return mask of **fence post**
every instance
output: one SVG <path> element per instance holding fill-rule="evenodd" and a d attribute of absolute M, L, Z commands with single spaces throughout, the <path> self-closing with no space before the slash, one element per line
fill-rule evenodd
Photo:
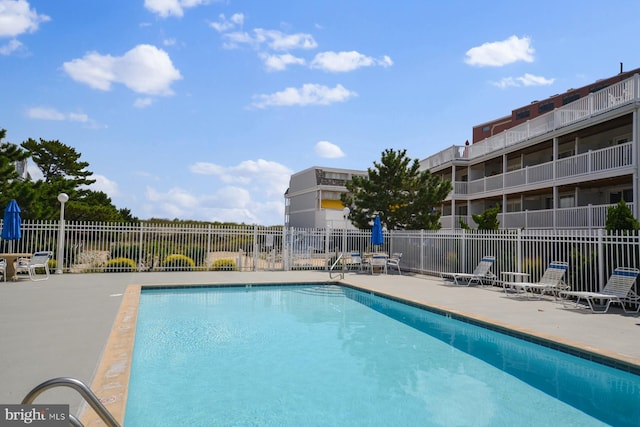
<path fill-rule="evenodd" d="M 522 230 L 517 228 L 517 270 L 515 271 L 522 272 Z"/>
<path fill-rule="evenodd" d="M 144 223 L 140 221 L 139 226 L 139 238 L 138 259 L 138 272 L 142 272 L 143 250 L 143 246 L 142 248 L 143 242 L 143 229 Z"/>
<path fill-rule="evenodd" d="M 258 235 L 257 230 L 257 224 L 254 224 L 254 229 L 253 236 L 254 234 L 253 255 L 253 264 L 254 262 L 253 270 L 254 272 L 258 270 L 257 268 L 258 264 L 258 256 L 259 248 L 257 236 Z"/>
<path fill-rule="evenodd" d="M 597 243 L 598 250 L 597 253 L 601 254 L 598 258 L 598 291 L 600 292 L 602 289 L 604 281 L 604 274 L 605 276 L 604 267 L 604 257 L 605 259 L 603 244 L 603 239 L 604 229 L 597 229 L 597 238 L 598 236 Z"/>
<path fill-rule="evenodd" d="M 290 244 L 287 239 L 287 235 L 290 234 L 290 230 L 284 226 L 282 229 L 282 246 L 281 250 L 283 263 L 283 271 L 290 271 L 290 263 L 289 258 L 290 248 Z"/>
<path fill-rule="evenodd" d="M 425 270 L 424 265 L 425 254 L 424 253 L 425 247 L 424 249 L 425 235 L 425 230 L 420 230 L 420 270 L 421 274 Z"/>

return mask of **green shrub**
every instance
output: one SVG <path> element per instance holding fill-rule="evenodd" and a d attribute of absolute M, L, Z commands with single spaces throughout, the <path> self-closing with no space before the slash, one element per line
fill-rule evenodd
<path fill-rule="evenodd" d="M 163 267 L 170 270 L 175 269 L 187 269 L 189 270 L 195 268 L 195 263 L 193 259 L 185 255 L 179 254 L 171 254 L 173 255 L 168 255 L 165 259 L 163 263 Z"/>
<path fill-rule="evenodd" d="M 214 271 L 218 271 L 229 270 L 229 271 L 236 270 L 236 263 L 234 260 L 230 259 L 218 259 L 212 263 L 210 269 Z"/>
<path fill-rule="evenodd" d="M 105 270 L 111 270 L 129 272 L 133 272 L 137 270 L 137 265 L 135 261 L 129 258 L 121 257 L 117 257 L 119 258 L 114 258 L 108 261 L 105 265 Z"/>

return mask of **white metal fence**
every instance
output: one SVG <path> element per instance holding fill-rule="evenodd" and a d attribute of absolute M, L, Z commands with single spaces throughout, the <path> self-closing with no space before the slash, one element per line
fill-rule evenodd
<path fill-rule="evenodd" d="M 237 271 L 298 270 L 328 270 L 340 253 L 363 252 L 403 253 L 400 264 L 403 272 L 438 275 L 442 272 L 471 272 L 484 254 L 497 257 L 493 271 L 499 278 L 502 271 L 518 271 L 530 273 L 532 281 L 538 281 L 551 261 L 567 261 L 570 265 L 567 281 L 573 290 L 600 290 L 615 267 L 640 267 L 640 236 L 635 233 L 608 233 L 603 230 L 522 230 L 472 231 L 450 229 L 434 231 L 393 231 L 384 233 L 385 241 L 382 246 L 372 247 L 369 230 L 320 229 L 284 229 L 280 227 L 242 226 L 235 227 L 192 224 L 110 223 L 66 222 L 64 230 L 63 272 L 69 273 L 137 271 L 233 270 Z M 54 251 L 54 263 L 59 259 L 57 251 L 60 226 L 58 221 L 22 221 L 22 239 L 15 241 L 0 240 L 0 252 L 31 253 L 42 250 Z"/>

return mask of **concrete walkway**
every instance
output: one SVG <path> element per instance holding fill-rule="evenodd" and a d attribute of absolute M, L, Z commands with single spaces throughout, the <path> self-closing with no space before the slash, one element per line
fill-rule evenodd
<path fill-rule="evenodd" d="M 0 404 L 19 403 L 31 389 L 45 380 L 62 376 L 74 377 L 90 385 L 102 355 L 126 288 L 132 284 L 300 283 L 305 282 L 325 282 L 330 279 L 327 272 L 197 272 L 191 273 L 170 272 L 166 273 L 124 273 L 52 275 L 48 281 L 34 282 L 23 279 L 17 282 L 0 283 Z M 375 275 L 347 273 L 345 283 L 436 307 L 590 351 L 640 367 L 640 315 L 626 314 L 614 307 L 606 314 L 594 314 L 586 310 L 569 309 L 551 299 L 535 300 L 507 297 L 499 288 L 459 287 L 438 278 L 418 276 Z M 77 393 L 67 389 L 56 389 L 45 392 L 35 403 L 71 403 L 71 413 L 77 413 L 81 403 Z"/>

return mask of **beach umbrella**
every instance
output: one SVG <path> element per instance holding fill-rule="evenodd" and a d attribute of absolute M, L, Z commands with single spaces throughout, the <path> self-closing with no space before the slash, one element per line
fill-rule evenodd
<path fill-rule="evenodd" d="M 371 241 L 372 245 L 376 246 L 377 245 L 382 245 L 384 242 L 384 238 L 383 234 L 382 227 L 378 214 L 375 218 L 374 223 L 372 229 Z"/>
<path fill-rule="evenodd" d="M 12 199 L 5 209 L 3 220 L 2 230 L 0 236 L 2 239 L 11 241 L 20 239 L 22 237 L 21 228 L 21 224 L 20 209 L 16 201 Z M 12 252 L 12 247 L 9 251 Z"/>

